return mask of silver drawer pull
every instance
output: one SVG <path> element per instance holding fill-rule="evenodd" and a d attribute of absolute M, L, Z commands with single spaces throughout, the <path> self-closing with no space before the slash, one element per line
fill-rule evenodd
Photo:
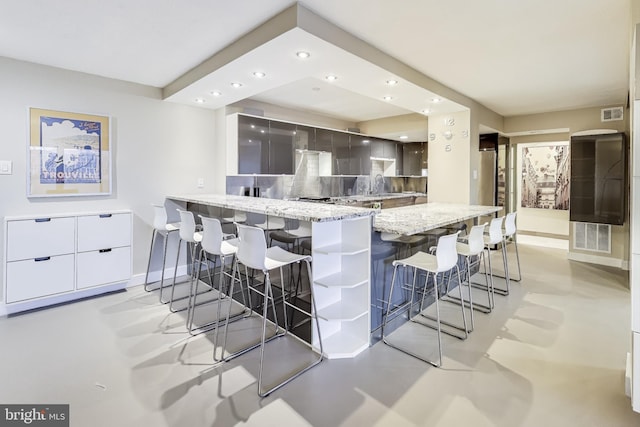
<path fill-rule="evenodd" d="M 38 257 L 40 258 L 35 258 L 34 261 L 37 262 L 47 261 L 50 260 L 51 257 Z"/>
<path fill-rule="evenodd" d="M 106 249 L 101 249 L 100 248 L 99 253 L 105 253 L 110 252 L 113 250 L 110 248 Z"/>
<path fill-rule="evenodd" d="M 112 214 L 101 214 L 100 213 L 99 218 L 108 218 L 112 217 Z"/>
<path fill-rule="evenodd" d="M 35 219 L 35 222 L 38 223 L 43 222 L 47 222 L 51 221 L 51 218 L 39 218 Z"/>

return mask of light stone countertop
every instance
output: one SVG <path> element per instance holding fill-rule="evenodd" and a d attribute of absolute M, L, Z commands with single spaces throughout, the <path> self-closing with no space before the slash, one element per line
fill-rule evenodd
<path fill-rule="evenodd" d="M 297 201 L 229 195 L 205 194 L 195 195 L 175 195 L 167 196 L 167 199 L 178 201 L 194 203 L 274 216 L 305 221 L 320 222 L 340 220 L 375 215 L 379 210 L 373 209 L 321 203 Z"/>
<path fill-rule="evenodd" d="M 403 235 L 412 235 L 481 216 L 493 214 L 503 209 L 502 207 L 458 204 L 438 203 L 425 203 L 416 205 L 385 209 L 375 216 L 374 221 L 374 231 L 386 232 Z"/>

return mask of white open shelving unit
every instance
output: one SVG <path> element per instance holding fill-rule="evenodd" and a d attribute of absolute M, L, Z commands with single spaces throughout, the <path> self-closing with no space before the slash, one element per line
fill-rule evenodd
<path fill-rule="evenodd" d="M 325 355 L 329 358 L 351 358 L 369 347 L 370 339 L 370 258 L 371 216 L 352 219 L 313 223 L 313 286 Z M 318 346 L 317 336 L 313 336 L 314 345 Z"/>

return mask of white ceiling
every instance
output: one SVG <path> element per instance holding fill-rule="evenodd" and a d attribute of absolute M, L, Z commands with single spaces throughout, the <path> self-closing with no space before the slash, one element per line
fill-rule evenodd
<path fill-rule="evenodd" d="M 302 0 L 297 3 L 416 70 L 506 116 L 626 103 L 628 84 L 631 0 L 402 0 Z M 162 88 L 283 10 L 297 2 L 290 0 L 185 1 L 169 0 L 63 0 L 55 2 L 44 0 L 16 1 L 0 0 L 0 56 L 14 58 L 158 87 Z M 244 77 L 246 84 L 223 103 L 231 103 L 249 96 L 260 101 L 316 112 L 355 122 L 419 111 L 431 94 L 423 89 L 403 83 L 394 89 L 400 96 L 390 102 L 381 101 L 379 94 L 390 88 L 373 89 L 385 75 L 384 71 L 319 39 L 312 42 L 320 49 L 301 70 L 279 59 L 275 62 L 266 46 L 251 53 L 262 60 L 268 77 L 258 82 L 238 73 L 242 68 L 229 68 L 221 81 Z M 279 49 L 294 52 L 315 37 L 295 30 L 273 41 Z M 192 105 L 197 93 L 210 93 L 214 80 L 202 79 L 172 97 Z M 336 73 L 340 78 L 331 85 L 322 80 L 327 73 Z M 252 56 L 244 56 L 230 65 L 239 67 Z M 220 90 L 231 96 L 232 88 L 225 83 Z M 450 103 L 449 108 L 461 107 Z"/>

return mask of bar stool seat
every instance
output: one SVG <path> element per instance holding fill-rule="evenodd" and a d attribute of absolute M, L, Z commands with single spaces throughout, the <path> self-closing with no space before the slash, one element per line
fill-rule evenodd
<path fill-rule="evenodd" d="M 441 237 L 438 240 L 435 256 L 421 251 L 409 257 L 393 262 L 394 270 L 387 306 L 386 314 L 382 329 L 382 339 L 384 343 L 405 353 L 437 367 L 442 366 L 442 353 L 441 324 L 439 304 L 439 290 L 437 277 L 438 273 L 445 273 L 454 269 L 458 270 L 457 261 L 456 242 L 459 232 Z M 428 317 L 423 314 L 424 302 L 427 292 L 429 274 L 433 275 L 433 286 L 435 297 L 436 314 L 435 318 L 438 342 L 438 361 L 431 360 L 404 346 L 393 342 L 389 339 L 388 324 L 390 318 L 393 293 L 397 275 L 397 270 L 399 266 L 413 268 L 414 271 L 410 298 L 404 305 L 399 307 L 400 311 L 408 310 L 409 320 L 422 326 L 433 327 L 428 324 L 418 322 L 412 314 L 413 301 L 416 290 L 416 279 L 420 270 L 426 272 L 423 294 L 420 305 L 420 310 L 417 315 Z M 463 306 L 462 314 L 465 332 L 467 328 L 466 319 Z"/>
<path fill-rule="evenodd" d="M 152 204 L 154 212 L 152 240 L 151 239 L 148 263 L 144 283 L 144 290 L 148 292 L 154 290 L 149 287 L 149 277 L 153 248 L 158 236 L 163 237 L 163 255 L 161 271 L 161 275 L 159 289 L 161 294 L 163 287 L 166 262 L 167 242 L 170 233 L 178 231 L 181 223 L 168 223 L 167 214 L 164 205 Z"/>
<path fill-rule="evenodd" d="M 319 349 L 319 355 L 313 362 L 289 375 L 274 386 L 264 389 L 263 388 L 265 345 L 268 340 L 289 334 L 288 322 L 284 321 L 284 332 L 275 335 L 267 339 L 267 318 L 269 303 L 271 303 L 276 329 L 279 329 L 275 305 L 276 298 L 274 297 L 270 275 L 270 271 L 279 269 L 281 278 L 283 277 L 282 268 L 288 265 L 302 262 L 306 264 L 309 277 L 312 278 L 310 262 L 311 256 L 292 253 L 276 246 L 267 248 L 263 229 L 247 225 L 237 224 L 239 243 L 234 269 L 232 284 L 229 293 L 232 294 L 238 271 L 238 265 L 243 264 L 245 269 L 250 268 L 261 271 L 264 275 L 264 293 L 247 281 L 247 290 L 263 296 L 263 306 L 262 315 L 263 319 L 261 340 L 259 344 L 249 346 L 233 354 L 222 358 L 226 361 L 245 353 L 259 346 L 261 350 L 260 355 L 260 366 L 258 384 L 258 394 L 263 397 L 278 389 L 321 362 L 324 358 L 322 341 L 316 307 L 315 296 L 311 293 L 311 311 L 308 312 L 296 306 L 285 298 L 281 300 L 285 319 L 287 319 L 287 309 L 294 309 L 310 317 L 316 324 Z M 226 347 L 230 309 L 229 305 L 223 336 L 222 350 L 223 356 L 226 352 Z M 217 347 L 217 336 L 214 342 L 214 352 Z M 315 351 L 310 344 L 304 343 L 309 346 Z"/>

